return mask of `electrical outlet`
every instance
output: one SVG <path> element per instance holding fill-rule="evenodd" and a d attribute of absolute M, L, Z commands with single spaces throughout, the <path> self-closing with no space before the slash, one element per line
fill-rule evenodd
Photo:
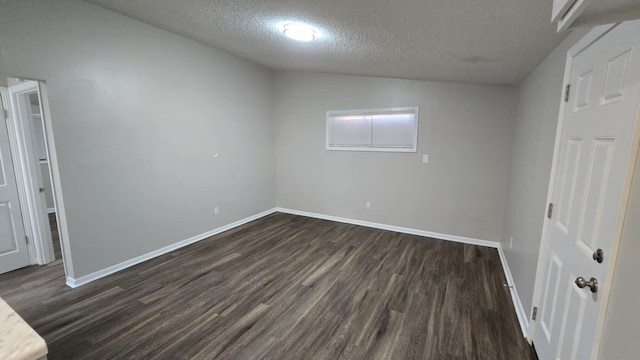
<path fill-rule="evenodd" d="M 510 239 L 509 248 L 512 249 L 514 240 L 513 237 L 510 237 Z"/>
<path fill-rule="evenodd" d="M 371 204 L 370 202 L 366 202 L 365 204 L 365 208 L 366 210 L 370 210 L 371 208 Z"/>
<path fill-rule="evenodd" d="M 215 207 L 214 210 L 214 215 L 218 215 L 220 212 L 220 211 L 219 207 Z"/>

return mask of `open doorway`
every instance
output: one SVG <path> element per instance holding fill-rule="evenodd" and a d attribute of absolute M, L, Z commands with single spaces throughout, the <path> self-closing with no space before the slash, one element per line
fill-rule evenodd
<path fill-rule="evenodd" d="M 5 204 L 4 211 L 0 216 L 0 232 L 5 233 L 0 244 L 0 258 L 3 264 L 0 268 L 0 274 L 30 265 L 43 265 L 65 258 L 59 230 L 61 221 L 59 200 L 61 200 L 60 188 L 55 185 L 59 176 L 55 159 L 55 150 L 51 149 L 53 142 L 47 99 L 42 83 L 35 81 L 26 81 L 9 78 L 8 87 L 1 89 L 6 127 L 0 131 L 1 159 L 0 168 L 8 180 L 0 193 L 0 204 Z"/>
<path fill-rule="evenodd" d="M 35 91 L 28 94 L 30 112 L 26 116 L 32 120 L 32 127 L 33 147 L 35 158 L 38 162 L 38 167 L 40 171 L 38 179 L 39 191 L 44 199 L 44 203 L 48 218 L 45 222 L 48 224 L 53 248 L 54 260 L 62 259 L 61 248 L 58 235 L 56 209 L 53 194 L 53 182 L 50 169 L 49 154 L 45 130 L 42 107 L 39 94 Z"/>

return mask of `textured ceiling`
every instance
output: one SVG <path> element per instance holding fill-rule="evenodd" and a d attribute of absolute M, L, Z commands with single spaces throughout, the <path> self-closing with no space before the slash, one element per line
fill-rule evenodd
<path fill-rule="evenodd" d="M 554 25 L 550 23 L 552 0 L 194 0 L 85 0 L 97 5 L 240 56 L 274 69 L 298 70 L 428 80 L 438 80 L 475 83 L 518 85 L 567 34 L 556 34 Z M 277 25 L 289 21 L 301 21 L 314 26 L 321 34 L 315 41 L 308 43 L 292 42 L 283 36 Z"/>

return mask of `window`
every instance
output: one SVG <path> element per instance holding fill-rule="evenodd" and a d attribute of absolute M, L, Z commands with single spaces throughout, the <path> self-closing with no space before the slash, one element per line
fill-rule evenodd
<path fill-rule="evenodd" d="M 417 144 L 418 106 L 413 107 L 405 107 L 359 110 L 328 111 L 326 117 L 326 150 L 365 151 L 408 152 L 416 152 Z"/>

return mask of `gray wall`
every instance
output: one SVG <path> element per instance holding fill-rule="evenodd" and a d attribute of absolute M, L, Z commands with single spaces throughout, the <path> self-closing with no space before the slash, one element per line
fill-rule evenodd
<path fill-rule="evenodd" d="M 268 209 L 274 206 L 274 139 L 271 115 L 272 72 L 239 58 L 80 1 L 19 0 L 3 2 L 0 14 L 0 50 L 4 75 L 43 79 L 47 82 L 69 231 L 74 277 L 79 277 Z M 221 214 L 214 217 L 214 206 L 220 206 Z"/>
<path fill-rule="evenodd" d="M 636 162 L 629 203 L 627 208 L 614 276 L 606 317 L 599 358 L 603 360 L 632 359 L 637 359 L 640 353 L 640 305 L 640 287 L 636 285 L 640 277 L 640 266 L 638 260 L 638 254 L 640 254 L 640 156 Z"/>
<path fill-rule="evenodd" d="M 278 72 L 274 79 L 274 120 L 276 124 L 277 192 L 277 205 L 287 208 L 493 241 L 500 239 L 514 119 L 516 115 L 518 89 L 507 87 L 498 87 L 297 72 Z M 420 105 L 418 153 L 350 152 L 325 150 L 325 111 L 332 110 L 395 106 Z M 430 154 L 430 163 L 422 164 L 422 154 Z M 364 210 L 366 201 L 371 201 L 372 210 Z"/>
<path fill-rule="evenodd" d="M 532 306 L 535 277 L 551 168 L 566 56 L 568 49 L 587 32 L 583 30 L 574 32 L 557 47 L 536 69 L 521 86 L 518 110 L 515 125 L 514 144 L 510 170 L 507 200 L 504 213 L 504 227 L 501 241 L 517 290 L 525 311 L 529 313 Z M 514 242 L 510 248 L 512 237 Z"/>

